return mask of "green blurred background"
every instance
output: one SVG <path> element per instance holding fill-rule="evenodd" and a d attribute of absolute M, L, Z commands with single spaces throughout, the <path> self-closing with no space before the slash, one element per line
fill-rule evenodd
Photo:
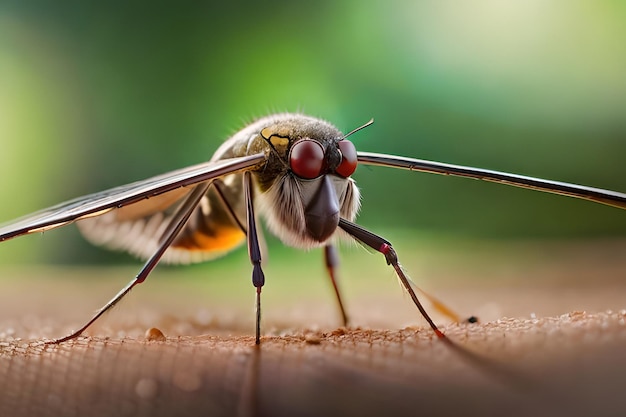
<path fill-rule="evenodd" d="M 0 14 L 0 223 L 79 195 L 97 191 L 209 159 L 219 143 L 255 117 L 278 111 L 300 111 L 329 120 L 346 132 L 374 117 L 376 123 L 353 138 L 359 149 L 481 167 L 626 191 L 626 4 L 619 1 L 579 2 L 574 1 L 366 2 L 351 0 L 310 2 L 177 2 L 173 4 L 120 2 L 1 2 Z M 582 239 L 626 236 L 626 212 L 592 203 L 475 181 L 361 166 L 354 176 L 363 191 L 363 208 L 358 222 L 374 231 L 415 241 L 470 239 Z M 43 262 L 78 263 L 130 260 L 89 246 L 72 227 L 40 235 L 17 239 L 1 244 L 0 263 Z"/>

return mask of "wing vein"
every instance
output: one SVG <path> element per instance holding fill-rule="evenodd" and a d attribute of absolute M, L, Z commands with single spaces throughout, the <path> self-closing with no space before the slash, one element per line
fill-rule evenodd
<path fill-rule="evenodd" d="M 48 230 L 70 223 L 85 217 L 102 214 L 114 208 L 119 208 L 178 188 L 196 184 L 248 169 L 265 161 L 266 157 L 264 152 L 237 158 L 206 162 L 100 192 L 77 198 L 34 213 L 6 224 L 0 227 L 0 242 L 25 234 Z"/>

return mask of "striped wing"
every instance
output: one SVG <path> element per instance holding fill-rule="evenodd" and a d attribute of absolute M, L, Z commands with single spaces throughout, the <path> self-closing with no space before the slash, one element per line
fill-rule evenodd
<path fill-rule="evenodd" d="M 164 223 L 169 212 L 175 209 L 176 205 L 189 189 L 181 188 L 202 182 L 213 180 L 248 169 L 263 163 L 266 158 L 262 152 L 250 156 L 207 162 L 178 170 L 101 192 L 77 198 L 29 215 L 0 227 L 0 242 L 26 234 L 46 231 L 79 220 L 104 216 L 109 219 L 115 218 L 117 222 L 124 225 L 117 228 L 116 233 L 125 234 L 130 232 L 132 237 L 132 230 L 126 228 L 133 223 L 137 229 L 143 228 L 149 234 L 158 235 L 160 224 Z M 103 238 L 104 227 L 102 232 L 97 232 L 98 227 L 93 226 L 88 234 L 91 240 L 113 242 Z M 188 246 L 190 241 L 184 239 L 186 233 L 182 233 L 178 244 L 180 248 Z M 122 212 L 120 217 L 112 217 L 116 211 Z M 157 221 L 160 212 L 163 217 L 161 222 Z M 122 249 L 122 245 L 110 245 Z M 144 255 L 143 251 L 136 251 L 137 254 Z M 194 220 L 190 219 L 188 224 L 192 224 Z"/>

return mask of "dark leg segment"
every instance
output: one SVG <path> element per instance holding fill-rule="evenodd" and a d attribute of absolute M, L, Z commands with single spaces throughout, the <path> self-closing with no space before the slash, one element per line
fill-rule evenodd
<path fill-rule="evenodd" d="M 438 337 L 447 339 L 445 335 L 441 332 L 426 311 L 417 297 L 411 285 L 409 280 L 406 276 L 399 263 L 397 255 L 390 242 L 379 236 L 365 229 L 358 225 L 341 218 L 339 222 L 339 227 L 362 243 L 381 253 L 385 256 L 388 265 L 393 267 L 401 282 L 410 296 L 415 305 Z"/>
<path fill-rule="evenodd" d="M 260 341 L 261 303 L 261 290 L 265 282 L 265 278 L 261 266 L 261 254 L 257 232 L 253 203 L 253 186 L 250 172 L 244 172 L 244 184 L 247 212 L 247 235 L 248 249 L 250 260 L 253 266 L 252 278 L 252 282 L 256 289 L 256 336 L 255 343 L 259 345 Z"/>
<path fill-rule="evenodd" d="M 114 297 L 106 304 L 83 326 L 78 330 L 62 338 L 57 339 L 47 342 L 51 344 L 58 344 L 77 337 L 106 312 L 112 308 L 128 294 L 134 286 L 143 282 L 158 263 L 164 253 L 176 237 L 208 189 L 211 183 L 198 184 L 192 191 L 175 214 L 166 230 L 162 236 L 160 245 L 157 250 L 145 264 L 136 277 Z"/>
<path fill-rule="evenodd" d="M 224 205 L 227 209 L 233 221 L 237 223 L 238 227 L 242 230 L 243 233 L 247 233 L 246 228 L 242 223 L 237 214 L 227 199 L 223 189 L 224 186 L 222 181 L 219 179 L 213 181 L 213 185 L 220 199 Z"/>
<path fill-rule="evenodd" d="M 342 299 L 338 285 L 336 273 L 337 268 L 339 264 L 339 258 L 336 247 L 331 244 L 327 244 L 324 249 L 325 265 L 332 283 L 333 287 L 338 303 L 344 326 L 348 325 L 349 321 Z"/>

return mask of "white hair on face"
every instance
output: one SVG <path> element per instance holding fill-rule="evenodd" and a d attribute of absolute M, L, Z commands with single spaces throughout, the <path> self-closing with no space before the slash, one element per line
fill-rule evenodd
<path fill-rule="evenodd" d="M 306 237 L 306 228 L 302 195 L 299 183 L 292 175 L 288 174 L 279 177 L 270 188 L 264 193 L 257 193 L 260 211 L 264 216 L 269 230 L 281 240 L 285 244 L 297 248 L 307 249 L 320 246 L 320 243 Z"/>
<path fill-rule="evenodd" d="M 355 182 L 352 178 L 347 178 L 349 182 L 344 195 L 340 196 L 341 206 L 340 213 L 341 217 L 352 222 L 354 221 L 360 208 L 361 200 L 361 196 L 360 191 Z M 340 228 L 338 228 L 334 235 L 343 241 L 346 241 L 351 243 L 355 243 L 354 238 Z"/>
<path fill-rule="evenodd" d="M 346 188 L 345 194 L 339 197 L 341 204 L 341 210 L 340 208 L 341 217 L 352 222 L 354 221 L 358 212 L 360 208 L 360 197 L 361 199 L 360 191 L 355 182 L 352 178 L 347 178 L 348 184 Z"/>
<path fill-rule="evenodd" d="M 308 249 L 323 246 L 337 237 L 348 240 L 353 240 L 349 235 L 338 228 L 334 234 L 324 242 L 320 242 L 310 237 L 306 228 L 305 211 L 300 181 L 291 174 L 287 174 L 279 177 L 266 193 L 257 193 L 259 206 L 259 212 L 263 213 L 268 229 L 286 245 L 301 249 Z M 360 193 L 354 180 L 347 178 L 343 192 L 338 197 L 340 204 L 340 214 L 342 218 L 351 221 L 355 219 L 360 206 Z"/>

